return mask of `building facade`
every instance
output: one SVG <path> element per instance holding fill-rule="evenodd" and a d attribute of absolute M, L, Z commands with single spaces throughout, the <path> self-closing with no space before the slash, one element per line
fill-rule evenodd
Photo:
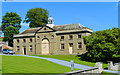
<path fill-rule="evenodd" d="M 94 31 L 90 29 L 79 24 L 72 24 L 60 25 L 56 25 L 55 27 L 54 22 L 52 17 L 49 17 L 48 20 L 48 24 L 46 26 L 42 26 L 38 28 L 30 28 L 17 35 L 14 35 L 14 41 L 13 39 L 14 45 L 14 49 L 16 52 L 16 54 L 28 55 L 33 54 L 37 54 L 37 55 L 41 54 L 45 55 L 50 54 L 79 54 L 77 53 L 81 54 L 86 52 L 86 47 L 84 43 L 82 38 L 83 36 L 87 36 L 93 32 Z"/>

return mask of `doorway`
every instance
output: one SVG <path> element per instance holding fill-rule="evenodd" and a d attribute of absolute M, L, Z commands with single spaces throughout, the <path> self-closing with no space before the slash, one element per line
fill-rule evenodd
<path fill-rule="evenodd" d="M 72 54 L 73 52 L 73 43 L 69 43 L 69 54 Z"/>
<path fill-rule="evenodd" d="M 24 51 L 24 55 L 26 55 L 26 47 L 24 45 L 23 49 Z"/>
<path fill-rule="evenodd" d="M 42 50 L 41 54 L 45 55 L 49 54 L 49 43 L 48 39 L 44 39 L 42 42 Z"/>

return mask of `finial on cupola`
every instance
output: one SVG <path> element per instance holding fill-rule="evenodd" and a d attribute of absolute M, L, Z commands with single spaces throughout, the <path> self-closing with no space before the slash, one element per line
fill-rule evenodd
<path fill-rule="evenodd" d="M 51 27 L 51 29 L 54 25 L 55 27 L 54 22 L 54 21 L 52 17 L 50 17 L 52 16 L 48 17 L 48 22 L 47 26 Z"/>

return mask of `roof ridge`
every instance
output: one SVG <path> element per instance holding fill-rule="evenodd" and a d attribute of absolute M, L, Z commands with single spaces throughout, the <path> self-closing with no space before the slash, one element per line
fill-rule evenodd
<path fill-rule="evenodd" d="M 63 26 L 70 25 L 77 24 L 81 24 L 79 23 L 71 23 L 73 24 L 69 24 L 57 25 L 55 26 Z"/>
<path fill-rule="evenodd" d="M 36 28 L 29 28 L 25 30 L 36 29 L 40 28 L 42 27 L 38 27 Z"/>

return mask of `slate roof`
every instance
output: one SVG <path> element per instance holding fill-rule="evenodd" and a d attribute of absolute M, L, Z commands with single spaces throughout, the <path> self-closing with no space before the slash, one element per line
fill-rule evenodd
<path fill-rule="evenodd" d="M 71 24 L 59 25 L 53 27 L 53 29 L 58 30 L 56 31 L 67 30 L 71 30 L 78 29 L 82 29 L 82 25 L 78 23 L 79 24 Z"/>
<path fill-rule="evenodd" d="M 70 30 L 81 29 L 79 30 L 86 29 L 90 29 L 86 27 L 84 27 L 80 24 L 78 23 L 76 24 L 71 24 L 59 25 L 54 26 L 52 29 L 59 31 L 66 30 Z M 19 34 L 21 34 L 34 33 L 41 28 L 43 27 L 38 27 L 40 28 L 30 28 L 26 30 L 21 33 Z"/>
<path fill-rule="evenodd" d="M 30 28 L 26 30 L 19 34 L 25 34 L 30 33 L 34 33 L 42 27 L 38 27 L 40 28 Z"/>

